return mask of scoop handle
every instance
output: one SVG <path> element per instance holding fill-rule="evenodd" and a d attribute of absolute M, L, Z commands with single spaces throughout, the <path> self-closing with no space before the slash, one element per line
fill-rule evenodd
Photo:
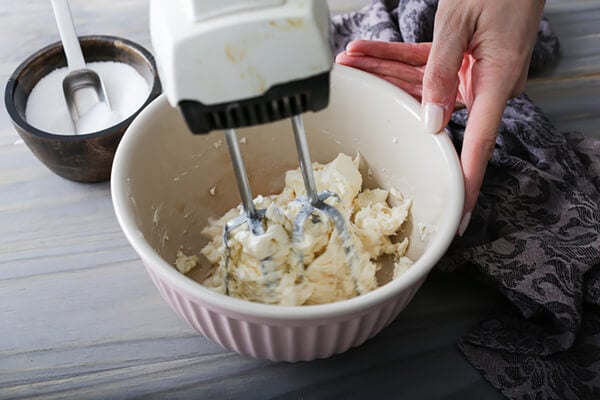
<path fill-rule="evenodd" d="M 76 34 L 69 5 L 67 0 L 52 0 L 52 5 L 56 21 L 67 61 L 69 71 L 71 71 L 85 68 L 85 63 L 77 35 Z"/>

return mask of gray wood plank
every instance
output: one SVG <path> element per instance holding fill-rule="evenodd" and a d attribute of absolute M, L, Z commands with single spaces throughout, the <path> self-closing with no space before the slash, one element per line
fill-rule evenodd
<path fill-rule="evenodd" d="M 525 91 L 532 99 L 546 114 L 559 131 L 578 131 L 600 139 L 600 74 L 587 76 L 571 78 L 557 78 L 549 77 L 530 80 Z"/>
<path fill-rule="evenodd" d="M 0 397 L 19 398 L 124 398 L 139 396 L 167 398 L 267 398 L 279 396 L 286 398 L 337 398 L 355 394 L 358 399 L 369 390 L 377 397 L 386 398 L 401 395 L 411 398 L 437 398 L 445 394 L 474 390 L 486 392 L 486 398 L 497 398 L 496 394 L 467 363 L 454 345 L 457 337 L 485 315 L 497 299 L 474 281 L 456 276 L 436 276 L 431 279 L 400 318 L 375 338 L 358 348 L 332 358 L 308 363 L 275 363 L 247 358 L 223 350 L 199 336 L 182 329 L 181 323 L 168 323 L 172 313 L 161 311 L 162 302 L 154 303 L 152 292 L 139 298 L 136 312 L 141 314 L 152 312 L 160 323 L 138 326 L 139 317 L 126 322 L 118 312 L 103 312 L 89 303 L 102 300 L 119 310 L 133 311 L 129 303 L 132 296 L 121 294 L 119 288 L 105 292 L 109 299 L 98 293 L 72 307 L 65 307 L 61 292 L 71 292 L 70 288 L 57 291 L 52 285 L 63 284 L 46 277 L 31 285 L 28 295 L 39 290 L 37 286 L 51 286 L 46 292 L 59 294 L 58 299 L 42 299 L 50 304 L 41 307 L 28 317 L 8 321 L 11 326 L 47 331 L 48 337 L 41 333 L 35 339 L 6 351 L 7 343 L 0 351 L 3 361 L 0 366 Z M 76 313 L 77 308 L 89 306 L 95 311 L 87 316 L 75 315 L 88 320 L 79 322 L 59 316 L 52 324 L 53 311 Z M 1 300 L 10 302 L 14 294 L 0 286 Z M 73 292 L 72 298 L 81 299 L 81 294 L 91 289 L 84 283 L 83 287 Z M 58 324 L 69 321 L 60 340 L 50 337 L 61 331 Z M 123 278 L 128 281 L 136 275 L 133 265 Z M 73 278 L 80 282 L 86 282 L 86 277 L 81 275 Z M 101 321 L 107 328 L 101 327 L 94 319 Z M 3 371 L 4 362 L 11 368 Z M 41 317 L 39 321 L 31 321 L 32 317 Z M 77 329 L 87 325 L 94 329 Z M 473 295 L 480 301 L 473 302 Z"/>

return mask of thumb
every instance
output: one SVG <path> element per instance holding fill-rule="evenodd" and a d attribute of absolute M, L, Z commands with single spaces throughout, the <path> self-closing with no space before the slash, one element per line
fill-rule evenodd
<path fill-rule="evenodd" d="M 456 7 L 450 10 L 445 9 L 440 1 L 440 7 L 436 14 L 432 46 L 425 69 L 423 79 L 422 106 L 422 117 L 425 129 L 429 133 L 436 133 L 442 130 L 447 124 L 451 116 L 456 100 L 459 82 L 458 73 L 461 67 L 470 36 L 462 24 L 457 24 L 453 15 L 456 11 Z"/>

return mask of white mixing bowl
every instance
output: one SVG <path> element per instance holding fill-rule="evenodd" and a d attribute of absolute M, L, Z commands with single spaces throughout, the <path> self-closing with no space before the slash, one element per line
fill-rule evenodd
<path fill-rule="evenodd" d="M 198 332 L 225 347 L 246 355 L 274 360 L 296 361 L 323 358 L 361 344 L 394 320 L 406 306 L 449 246 L 457 230 L 463 207 L 463 181 L 458 159 L 450 139 L 445 133 L 430 135 L 423 132 L 418 103 L 406 93 L 379 78 L 351 68 L 336 65 L 332 71 L 330 106 L 322 112 L 303 115 L 313 161 L 329 162 L 340 152 L 353 156 L 360 152 L 365 187 L 395 187 L 413 201 L 411 219 L 403 230 L 411 239 L 408 255 L 416 262 L 405 274 L 373 291 L 352 299 L 324 305 L 288 307 L 252 303 L 216 293 L 177 271 L 173 266 L 178 248 L 182 245 L 197 254 L 207 241 L 199 235 L 209 217 L 217 217 L 240 202 L 223 132 L 214 132 L 208 135 L 194 135 L 189 132 L 178 111 L 170 107 L 163 94 L 142 111 L 124 135 L 116 153 L 111 180 L 113 202 L 118 220 L 127 238 L 140 257 L 157 288 L 176 313 Z M 290 120 L 238 130 L 242 150 L 254 194 L 270 194 L 282 189 L 284 172 L 298 166 Z"/>

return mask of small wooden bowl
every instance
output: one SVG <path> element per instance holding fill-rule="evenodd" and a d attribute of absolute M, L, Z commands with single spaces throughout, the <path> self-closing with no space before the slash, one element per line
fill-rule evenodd
<path fill-rule="evenodd" d="M 84 57 L 87 62 L 112 61 L 125 63 L 135 68 L 148 83 L 151 89 L 147 99 L 133 115 L 115 125 L 93 133 L 76 135 L 62 135 L 49 133 L 34 127 L 26 122 L 25 113 L 28 96 L 39 80 L 55 69 L 66 66 L 66 59 L 60 42 L 53 43 L 37 51 L 19 65 L 10 77 L 5 90 L 5 105 L 12 122 L 17 132 L 37 158 L 56 174 L 70 180 L 81 182 L 101 182 L 109 179 L 114 155 L 123 134 L 138 113 L 161 93 L 161 87 L 154 58 L 150 52 L 139 44 L 120 37 L 94 35 L 79 37 Z"/>

